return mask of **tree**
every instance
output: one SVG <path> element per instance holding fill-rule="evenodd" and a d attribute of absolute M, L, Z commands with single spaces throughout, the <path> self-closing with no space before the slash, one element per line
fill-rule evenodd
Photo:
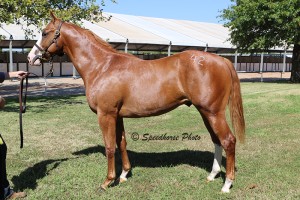
<path fill-rule="evenodd" d="M 287 47 L 293 48 L 292 71 L 290 81 L 300 83 L 300 5 L 300 0 L 255 0 L 257 1 L 249 0 L 230 0 L 234 3 L 229 7 L 221 12 L 221 16 L 225 22 L 225 26 L 229 28 L 231 32 L 229 40 L 242 51 L 263 51 L 277 46 L 280 47 L 287 45 Z"/>
<path fill-rule="evenodd" d="M 48 21 L 50 17 L 49 13 L 52 9 L 57 16 L 63 18 L 63 20 L 78 23 L 81 19 L 85 19 L 91 21 L 96 21 L 105 20 L 110 19 L 102 15 L 102 8 L 105 4 L 104 0 L 100 0 L 98 4 L 96 0 L 37 0 L 0 0 L 0 28 L 2 22 L 7 24 L 14 23 L 21 24 L 24 31 L 27 36 L 32 36 L 32 32 L 28 28 L 28 26 L 33 25 L 37 27 L 42 27 L 43 23 Z M 115 3 L 117 0 L 109 0 Z"/>

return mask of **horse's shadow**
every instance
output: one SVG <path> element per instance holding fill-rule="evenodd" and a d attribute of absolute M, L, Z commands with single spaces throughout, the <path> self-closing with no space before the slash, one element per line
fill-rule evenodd
<path fill-rule="evenodd" d="M 138 152 L 127 150 L 130 161 L 133 169 L 136 167 L 154 168 L 167 167 L 175 166 L 185 164 L 195 167 L 200 167 L 198 168 L 204 169 L 208 172 L 211 172 L 214 156 L 213 152 L 206 151 L 184 150 L 175 151 L 171 152 Z M 72 154 L 78 156 L 83 155 L 87 155 L 101 152 L 105 157 L 105 147 L 99 145 L 96 146 L 87 148 L 80 151 L 75 152 Z M 116 169 L 119 176 L 123 168 L 121 168 L 121 158 L 119 153 L 117 150 L 116 155 Z M 223 156 L 222 161 L 222 165 L 225 166 L 226 164 L 225 158 Z M 225 174 L 221 171 L 220 176 L 225 180 Z"/>
<path fill-rule="evenodd" d="M 170 152 L 137 152 L 128 150 L 128 155 L 131 162 L 132 167 L 133 171 L 135 167 L 155 168 L 175 166 L 185 164 L 203 169 L 204 169 L 208 172 L 210 172 L 212 166 L 214 155 L 212 152 L 206 151 L 182 150 Z M 37 163 L 33 166 L 26 169 L 17 176 L 14 176 L 11 181 L 12 181 L 14 185 L 16 190 L 21 190 L 30 189 L 35 190 L 38 184 L 37 181 L 45 177 L 51 171 L 58 167 L 61 163 L 70 159 L 76 159 L 77 157 L 73 158 L 53 159 L 45 160 Z M 102 153 L 105 157 L 105 147 L 99 145 L 91 147 L 72 153 L 74 155 L 79 156 L 83 155 L 87 156 L 91 154 L 98 153 Z M 116 169 L 119 176 L 122 171 L 121 160 L 118 150 L 116 153 Z M 225 158 L 223 157 L 222 165 L 225 166 Z M 224 179 L 225 175 L 224 173 L 220 173 L 221 177 Z M 49 170 L 47 165 L 53 165 Z M 128 175 L 131 176 L 132 174 Z"/>

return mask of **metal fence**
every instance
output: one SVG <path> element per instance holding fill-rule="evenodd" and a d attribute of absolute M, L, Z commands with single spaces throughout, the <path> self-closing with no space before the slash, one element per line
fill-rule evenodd
<path fill-rule="evenodd" d="M 263 54 L 257 55 L 242 55 L 238 56 L 234 55 L 222 55 L 227 58 L 236 65 L 234 66 L 238 72 L 287 72 L 291 71 L 292 65 L 292 60 L 290 56 L 286 56 L 283 54 Z M 29 71 L 41 76 L 47 74 L 50 68 L 49 63 L 43 63 L 41 67 L 35 66 L 30 66 L 27 61 L 27 53 L 22 53 L 15 52 L 13 55 L 13 63 L 12 70 L 22 70 Z M 61 57 L 56 56 L 53 61 L 54 65 L 54 72 L 52 76 L 58 77 L 61 76 L 76 76 L 78 75 L 68 57 L 66 55 Z M 10 68 L 10 63 L 9 52 L 2 52 L 0 55 L 0 71 L 8 72 Z M 135 55 L 142 59 L 148 60 L 155 59 L 168 56 L 165 54 L 148 54 L 140 53 Z"/>

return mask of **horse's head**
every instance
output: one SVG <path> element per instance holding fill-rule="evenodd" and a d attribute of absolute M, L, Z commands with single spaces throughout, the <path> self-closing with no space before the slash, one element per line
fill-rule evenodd
<path fill-rule="evenodd" d="M 48 25 L 42 30 L 42 34 L 41 36 L 28 55 L 28 60 L 30 65 L 39 65 L 41 64 L 41 60 L 49 60 L 55 55 L 63 56 L 63 46 L 60 32 L 63 22 L 61 19 L 56 18 L 56 17 L 51 11 L 50 16 L 51 15 L 52 19 Z"/>

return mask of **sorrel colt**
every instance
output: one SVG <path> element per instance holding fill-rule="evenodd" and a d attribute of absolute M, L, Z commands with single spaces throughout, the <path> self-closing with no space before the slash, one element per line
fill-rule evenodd
<path fill-rule="evenodd" d="M 126 177 L 131 168 L 126 148 L 126 142 L 123 121 L 123 117 L 132 118 L 153 116 L 165 113 L 183 104 L 194 105 L 201 115 L 215 145 L 215 152 L 212 170 L 206 180 L 212 181 L 221 170 L 222 148 L 226 151 L 226 179 L 221 191 L 228 192 L 235 177 L 235 149 L 236 139 L 229 127 L 225 117 L 225 110 L 228 103 L 229 105 L 232 124 L 234 131 L 240 140 L 244 141 L 245 125 L 239 79 L 231 62 L 225 58 L 209 53 L 197 51 L 186 51 L 169 57 L 156 60 L 146 61 L 125 53 L 118 52 L 103 40 L 90 31 L 57 18 L 51 13 L 52 20 L 42 32 L 42 37 L 33 48 L 28 56 L 29 64 L 34 65 L 39 64 L 38 55 L 46 60 L 55 55 L 67 54 L 82 78 L 86 89 L 86 95 L 88 103 L 92 111 L 97 114 L 99 124 L 103 135 L 108 163 L 107 177 L 100 187 L 105 190 L 116 179 L 115 164 L 115 149 L 117 145 L 120 150 L 122 161 L 122 173 L 119 182 L 127 181 Z"/>

